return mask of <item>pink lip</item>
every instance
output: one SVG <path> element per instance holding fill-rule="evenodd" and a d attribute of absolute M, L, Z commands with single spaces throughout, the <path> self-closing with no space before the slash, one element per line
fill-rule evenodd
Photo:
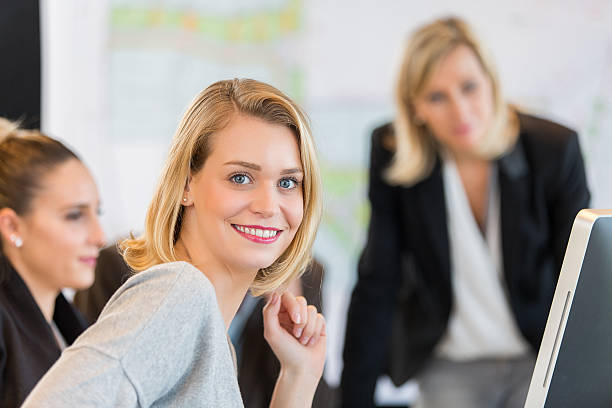
<path fill-rule="evenodd" d="M 97 257 L 79 257 L 78 260 L 83 263 L 91 267 L 95 267 L 95 266 L 97 262 Z"/>
<path fill-rule="evenodd" d="M 239 225 L 246 228 L 260 229 L 263 230 L 275 231 L 278 233 L 274 237 L 270 237 L 266 238 L 262 237 L 259 237 L 255 235 L 248 234 L 237 229 L 235 224 L 231 224 L 235 231 L 247 239 L 253 242 L 259 243 L 270 244 L 276 242 L 283 231 L 276 228 L 259 226 L 255 225 Z"/>
<path fill-rule="evenodd" d="M 463 136 L 464 135 L 466 135 L 470 133 L 472 129 L 472 126 L 468 124 L 462 124 L 454 128 L 455 134 Z"/>

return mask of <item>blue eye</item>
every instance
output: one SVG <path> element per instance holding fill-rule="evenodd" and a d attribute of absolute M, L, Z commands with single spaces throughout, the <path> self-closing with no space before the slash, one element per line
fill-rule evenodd
<path fill-rule="evenodd" d="M 230 181 L 236 184 L 247 184 L 251 181 L 249 177 L 245 174 L 236 174 L 230 177 Z"/>
<path fill-rule="evenodd" d="M 290 178 L 284 178 L 279 181 L 279 187 L 283 188 L 284 189 L 292 189 L 296 187 L 299 183 L 297 180 Z"/>

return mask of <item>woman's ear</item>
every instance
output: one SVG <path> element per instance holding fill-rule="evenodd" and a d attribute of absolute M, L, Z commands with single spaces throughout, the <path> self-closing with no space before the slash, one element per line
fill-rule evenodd
<path fill-rule="evenodd" d="M 192 197 L 190 193 L 190 184 L 192 179 L 191 175 L 190 175 L 187 180 L 185 184 L 185 185 L 182 198 L 181 203 L 184 206 L 191 206 L 193 203 Z"/>
<path fill-rule="evenodd" d="M 22 233 L 20 225 L 20 218 L 14 210 L 10 208 L 7 207 L 0 209 L 0 234 L 4 243 L 11 243 L 19 248 L 23 242 Z"/>

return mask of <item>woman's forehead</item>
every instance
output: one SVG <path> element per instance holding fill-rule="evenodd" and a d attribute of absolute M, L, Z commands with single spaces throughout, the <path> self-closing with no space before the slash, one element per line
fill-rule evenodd
<path fill-rule="evenodd" d="M 286 126 L 267 122 L 260 119 L 248 116 L 239 116 L 233 120 L 223 129 L 212 135 L 210 154 L 207 161 L 211 160 L 219 164 L 223 164 L 229 161 L 240 161 L 258 164 L 260 166 L 268 165 L 279 166 L 288 166 L 288 168 L 301 167 L 300 153 L 297 138 L 292 130 Z"/>
<path fill-rule="evenodd" d="M 67 206 L 88 204 L 89 205 L 96 205 L 99 199 L 97 188 L 93 179 L 86 167 L 79 161 L 75 159 L 71 159 L 56 166 L 49 172 L 42 177 L 32 203 L 35 206 L 45 206 L 55 208 L 62 208 Z"/>

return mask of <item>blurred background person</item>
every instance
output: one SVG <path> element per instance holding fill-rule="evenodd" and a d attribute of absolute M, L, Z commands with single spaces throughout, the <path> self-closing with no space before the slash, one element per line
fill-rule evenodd
<path fill-rule="evenodd" d="M 397 384 L 416 376 L 420 390 L 419 407 L 523 407 L 525 398 L 574 217 L 580 209 L 588 207 L 590 198 L 577 133 L 558 124 L 517 111 L 505 102 L 492 61 L 465 22 L 453 17 L 426 24 L 415 32 L 406 47 L 396 89 L 397 116 L 394 121 L 373 131 L 371 148 L 369 194 L 371 213 L 367 243 L 360 259 L 357 283 L 352 294 L 346 330 L 342 382 L 342 402 L 345 407 L 372 406 L 376 379 L 386 370 Z M 394 316 L 397 324 L 392 332 Z"/>
<path fill-rule="evenodd" d="M 76 155 L 60 142 L 48 137 L 37 131 L 21 130 L 8 120 L 0 118 L 0 368 L 2 379 L 0 386 L 0 407 L 18 407 L 37 382 L 59 357 L 62 350 L 73 342 L 87 326 L 85 319 L 70 305 L 60 291 L 65 287 L 83 289 L 92 284 L 98 252 L 104 241 L 104 235 L 98 222 L 99 198 L 95 182 L 87 169 Z"/>

